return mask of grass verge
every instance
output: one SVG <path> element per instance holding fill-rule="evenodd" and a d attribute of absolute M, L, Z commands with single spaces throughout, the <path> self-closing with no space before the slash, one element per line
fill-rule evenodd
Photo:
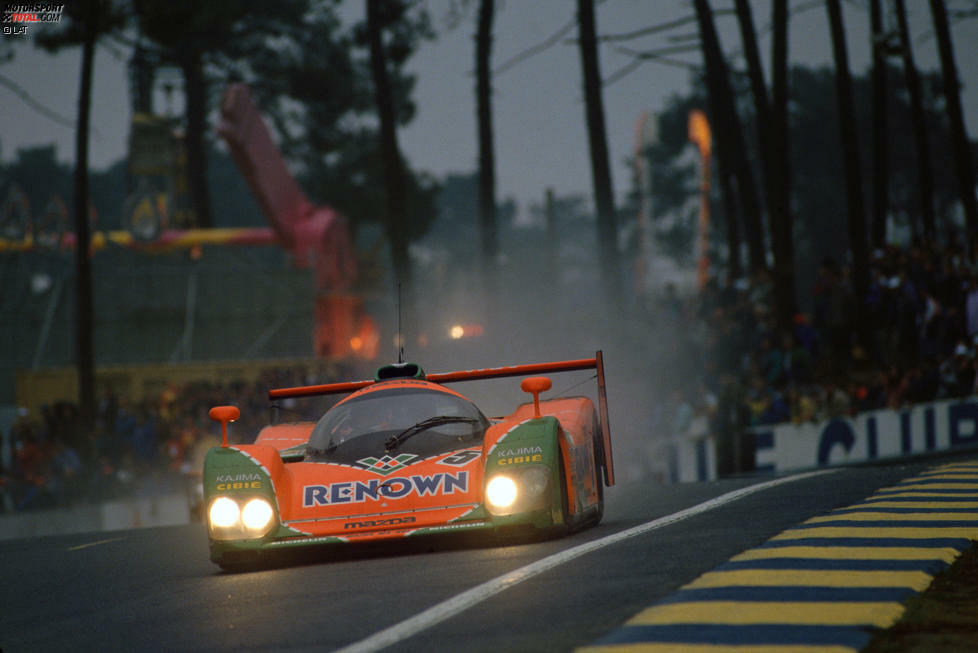
<path fill-rule="evenodd" d="M 975 653 L 978 649 L 978 542 L 974 542 L 952 565 L 936 576 L 928 588 L 908 601 L 906 610 L 900 620 L 890 628 L 877 634 L 862 653 Z"/>

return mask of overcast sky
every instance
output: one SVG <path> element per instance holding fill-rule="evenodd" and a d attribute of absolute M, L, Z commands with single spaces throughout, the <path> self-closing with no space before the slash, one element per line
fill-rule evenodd
<path fill-rule="evenodd" d="M 548 186 L 560 194 L 591 194 L 591 176 L 581 88 L 580 60 L 572 28 L 556 44 L 494 76 L 494 102 L 498 198 L 515 197 L 523 208 L 542 199 Z M 412 166 L 440 177 L 451 172 L 473 172 L 477 158 L 473 65 L 475 21 L 474 7 L 461 25 L 449 30 L 444 21 L 446 0 L 427 0 L 439 34 L 437 40 L 424 43 L 409 65 L 419 78 L 415 97 L 419 110 L 413 124 L 399 132 L 401 147 Z M 689 93 L 690 70 L 679 66 L 647 61 L 604 88 L 604 103 L 613 181 L 620 200 L 630 187 L 630 171 L 625 162 L 634 148 L 636 120 L 643 111 L 658 113 L 671 95 Z M 130 113 L 124 53 L 98 48 L 93 97 L 91 164 L 100 169 L 124 157 Z M 74 116 L 78 92 L 79 53 L 76 49 L 53 57 L 32 48 L 29 37 L 0 36 L 18 40 L 14 62 L 0 67 L 0 73 L 14 80 L 38 102 L 70 119 Z M 546 41 L 575 19 L 572 0 L 497 0 L 493 65 L 497 69 L 514 56 Z M 73 159 L 73 130 L 39 113 L 7 88 L 0 86 L 0 157 L 9 161 L 20 147 L 57 143 L 59 159 L 69 162 Z M 693 15 L 690 0 L 605 0 L 596 7 L 599 35 L 619 34 Z M 806 9 L 813 2 L 794 0 L 789 4 L 797 10 L 790 25 L 789 52 L 791 64 L 830 65 L 831 45 L 824 6 Z M 978 20 L 972 19 L 951 26 L 962 84 L 966 123 L 972 138 L 978 131 L 978 68 L 972 61 L 978 41 Z M 850 65 L 854 75 L 865 74 L 869 61 L 868 15 L 865 1 L 844 2 Z M 922 70 L 937 70 L 938 61 L 927 1 L 908 0 L 915 59 Z M 668 32 L 619 43 L 633 50 L 659 49 L 671 44 L 667 37 L 696 34 L 695 22 Z M 605 43 L 600 52 L 601 73 L 607 80 L 628 65 L 633 59 Z M 752 4 L 765 60 L 770 51 L 768 0 L 755 0 Z M 735 16 L 717 17 L 724 51 L 731 54 L 741 49 Z M 348 0 L 350 17 L 362 12 L 363 0 Z M 700 63 L 697 51 L 673 57 L 690 64 Z M 714 9 L 731 8 L 732 0 L 713 0 Z"/>

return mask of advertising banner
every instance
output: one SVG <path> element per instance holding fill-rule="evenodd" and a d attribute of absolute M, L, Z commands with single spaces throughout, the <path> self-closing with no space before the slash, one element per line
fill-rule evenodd
<path fill-rule="evenodd" d="M 978 398 L 970 397 L 966 399 L 943 400 L 911 406 L 897 410 L 881 410 L 863 413 L 853 417 L 837 418 L 818 422 L 792 423 L 751 428 L 756 444 L 756 470 L 777 473 L 803 469 L 901 458 L 924 454 L 978 447 Z"/>

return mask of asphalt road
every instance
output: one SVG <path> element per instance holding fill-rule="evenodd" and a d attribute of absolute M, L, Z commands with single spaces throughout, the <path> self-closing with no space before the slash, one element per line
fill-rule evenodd
<path fill-rule="evenodd" d="M 679 486 L 623 485 L 607 491 L 605 520 L 597 527 L 562 539 L 490 546 L 434 541 L 404 547 L 317 552 L 315 556 L 248 573 L 227 574 L 209 561 L 204 528 L 200 525 L 0 541 L 0 647 L 1 651 L 92 650 L 301 650 L 330 651 L 357 644 L 380 632 L 438 605 L 451 612 L 466 591 L 558 554 L 670 515 L 767 479 L 742 479 Z M 810 517 L 857 501 L 877 490 L 936 463 L 932 462 L 841 469 L 760 490 L 694 515 L 591 550 L 526 579 L 508 576 L 501 591 L 485 598 L 468 593 L 474 604 L 438 623 L 414 630 L 396 629 L 390 651 L 568 651 L 601 637 L 643 608 L 733 556 Z"/>

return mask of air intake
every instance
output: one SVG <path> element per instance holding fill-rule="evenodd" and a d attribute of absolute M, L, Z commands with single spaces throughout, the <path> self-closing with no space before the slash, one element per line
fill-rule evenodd
<path fill-rule="evenodd" d="M 375 381 L 381 381 L 400 378 L 407 378 L 424 380 L 426 377 L 424 370 L 418 364 L 412 363 L 398 363 L 388 365 L 378 368 L 375 375 Z"/>

